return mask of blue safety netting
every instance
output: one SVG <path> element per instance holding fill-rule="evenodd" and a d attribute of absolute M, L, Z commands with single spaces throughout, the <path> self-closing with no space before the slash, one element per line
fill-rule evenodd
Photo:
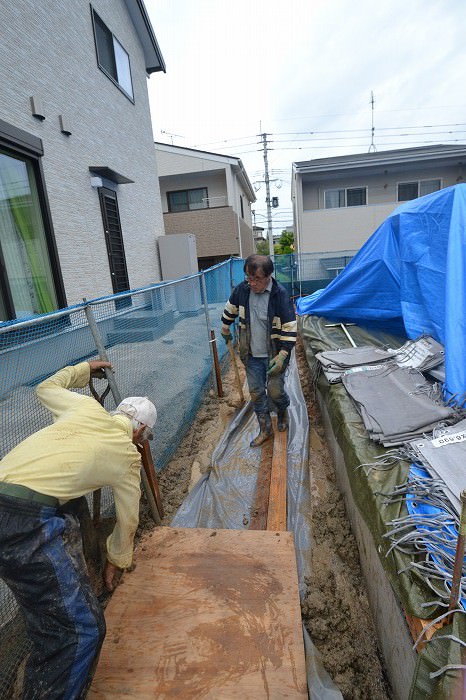
<path fill-rule="evenodd" d="M 413 339 L 424 333 L 430 335 L 445 346 L 446 389 L 451 394 L 463 395 L 466 391 L 466 277 L 466 184 L 460 184 L 402 204 L 383 222 L 342 272 L 324 289 L 297 301 L 298 315 L 315 315 L 338 321 L 351 322 L 371 328 L 377 328 Z"/>

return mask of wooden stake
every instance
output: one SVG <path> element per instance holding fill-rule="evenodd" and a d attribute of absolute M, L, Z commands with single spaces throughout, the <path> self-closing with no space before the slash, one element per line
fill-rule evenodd
<path fill-rule="evenodd" d="M 245 400 L 238 368 L 236 356 L 233 346 L 232 342 L 230 339 L 227 344 L 229 349 L 230 355 L 234 369 L 237 386 L 240 396 L 241 401 L 243 404 Z"/>
<path fill-rule="evenodd" d="M 222 382 L 217 350 L 216 339 L 214 330 L 210 331 L 211 336 L 211 340 L 215 373 L 218 397 L 222 398 L 224 396 Z"/>

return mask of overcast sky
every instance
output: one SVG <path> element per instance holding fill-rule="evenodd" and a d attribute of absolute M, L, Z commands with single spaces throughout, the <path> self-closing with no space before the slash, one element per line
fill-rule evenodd
<path fill-rule="evenodd" d="M 264 159 L 259 134 L 266 132 L 270 148 L 268 152 L 272 196 L 279 196 L 280 207 L 272 212 L 275 234 L 292 221 L 290 195 L 291 162 L 368 151 L 371 144 L 371 91 L 374 96 L 374 141 L 377 151 L 436 143 L 466 143 L 466 4 L 465 0 L 266 0 L 144 0 L 167 67 L 166 74 L 154 73 L 148 83 L 155 140 L 240 157 L 252 182 L 261 187 L 256 194 L 256 224 L 265 225 Z"/>

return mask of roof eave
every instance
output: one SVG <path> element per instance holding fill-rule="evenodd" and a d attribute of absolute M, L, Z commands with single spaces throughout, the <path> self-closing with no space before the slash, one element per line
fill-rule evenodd
<path fill-rule="evenodd" d="M 124 0 L 129 13 L 143 48 L 147 74 L 161 71 L 166 72 L 166 66 L 151 23 L 146 9 L 143 0 Z"/>

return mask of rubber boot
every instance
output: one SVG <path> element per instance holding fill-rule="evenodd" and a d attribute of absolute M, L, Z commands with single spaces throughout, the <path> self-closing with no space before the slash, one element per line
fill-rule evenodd
<path fill-rule="evenodd" d="M 273 432 L 272 427 L 270 413 L 266 413 L 264 414 L 257 414 L 258 422 L 259 420 L 260 431 L 254 440 L 251 441 L 250 446 L 252 447 L 256 447 L 261 445 L 272 436 Z"/>
<path fill-rule="evenodd" d="M 277 427 L 278 431 L 282 432 L 286 430 L 288 426 L 288 417 L 287 410 L 285 407 L 285 409 L 277 411 Z"/>

